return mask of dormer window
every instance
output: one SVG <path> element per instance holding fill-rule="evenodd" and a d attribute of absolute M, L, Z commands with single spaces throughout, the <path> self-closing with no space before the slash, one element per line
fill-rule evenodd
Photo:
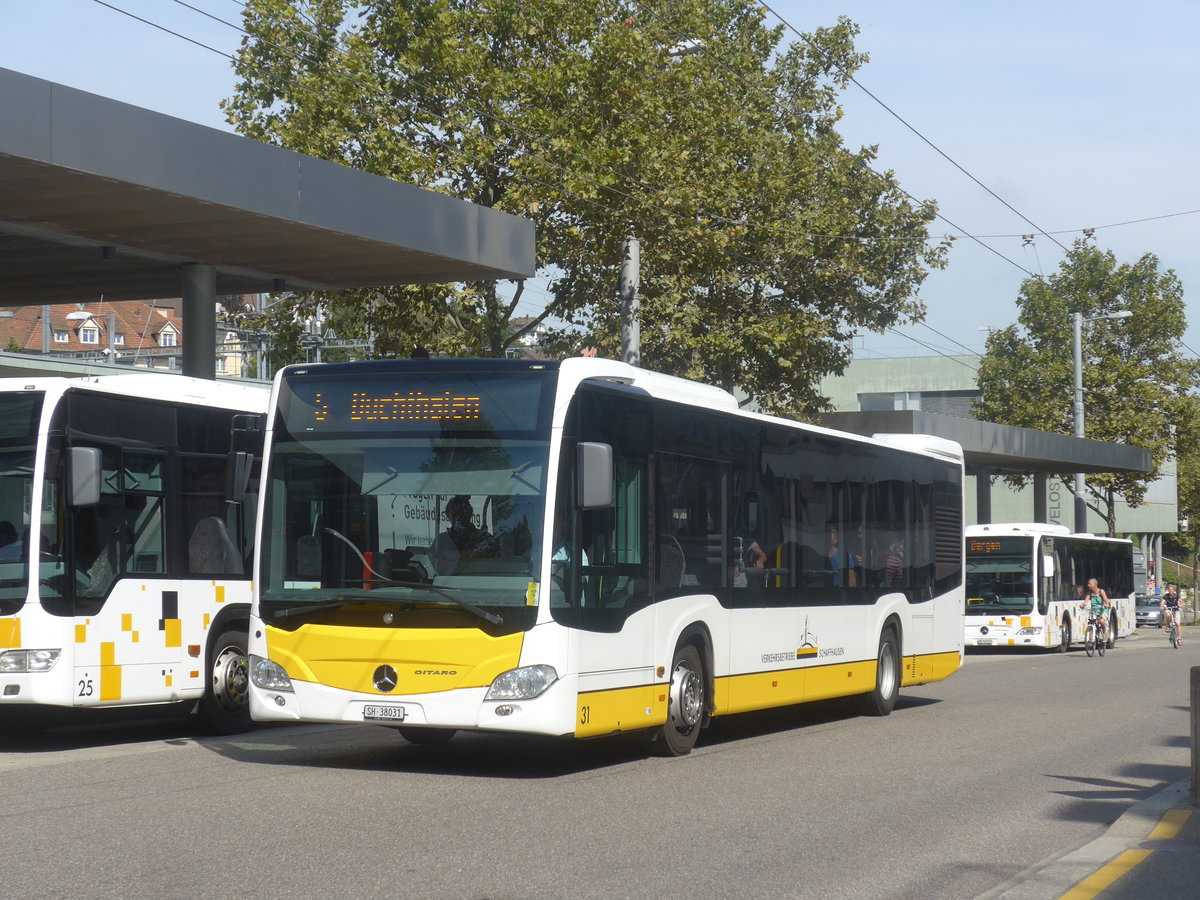
<path fill-rule="evenodd" d="M 99 344 L 99 329 L 93 325 L 86 325 L 79 331 L 80 342 L 84 344 Z"/>
<path fill-rule="evenodd" d="M 162 347 L 173 347 L 177 346 L 177 336 L 175 332 L 170 330 L 163 330 L 159 336 L 159 342 Z"/>
<path fill-rule="evenodd" d="M 56 330 L 54 333 L 53 338 L 55 343 L 69 343 L 69 332 Z"/>

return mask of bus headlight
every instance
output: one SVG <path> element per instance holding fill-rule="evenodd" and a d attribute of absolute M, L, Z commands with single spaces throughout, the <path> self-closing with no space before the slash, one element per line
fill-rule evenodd
<path fill-rule="evenodd" d="M 294 692 L 290 678 L 282 667 L 275 662 L 253 655 L 249 655 L 251 679 L 256 686 L 263 689 L 285 692 Z"/>
<path fill-rule="evenodd" d="M 1043 628 L 1039 627 L 1022 627 L 1016 634 L 1020 636 L 1035 636 L 1040 634 Z"/>
<path fill-rule="evenodd" d="M 528 699 L 538 696 L 550 687 L 557 679 L 557 672 L 553 667 L 546 665 L 533 665 L 507 671 L 496 677 L 485 696 L 485 700 L 511 700 Z"/>
<path fill-rule="evenodd" d="M 0 654 L 0 673 L 8 674 L 46 672 L 53 668 L 60 656 L 60 650 L 54 649 L 35 649 L 31 650 L 10 650 Z"/>

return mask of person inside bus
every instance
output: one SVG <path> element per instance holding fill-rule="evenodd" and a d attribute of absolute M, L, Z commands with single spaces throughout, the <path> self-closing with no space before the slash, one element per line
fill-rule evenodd
<path fill-rule="evenodd" d="M 766 568 L 768 556 L 759 543 L 752 536 L 734 538 L 734 563 L 733 588 L 762 587 L 766 584 Z"/>
<path fill-rule="evenodd" d="M 904 547 L 903 539 L 898 539 L 889 546 L 885 562 L 885 576 L 888 586 L 902 586 L 905 572 Z"/>
<path fill-rule="evenodd" d="M 23 544 L 19 539 L 15 528 L 12 523 L 7 520 L 0 520 L 0 562 L 17 561 L 21 559 Z"/>
<path fill-rule="evenodd" d="M 839 533 L 834 524 L 830 522 L 826 529 L 825 569 L 833 573 L 831 584 L 835 586 L 845 585 L 851 587 L 857 587 L 857 580 L 849 558 L 841 549 Z"/>
<path fill-rule="evenodd" d="M 1090 578 L 1087 584 L 1087 590 L 1083 602 L 1079 605 L 1088 611 L 1090 615 L 1099 617 L 1100 623 L 1100 637 L 1107 642 L 1108 617 L 1106 611 L 1112 607 L 1111 601 L 1104 590 L 1100 588 L 1096 578 Z"/>
<path fill-rule="evenodd" d="M 434 543 L 433 551 L 438 571 L 444 574 L 453 574 L 461 561 L 485 555 L 491 548 L 493 539 L 490 534 L 475 523 L 473 507 L 467 495 L 456 495 L 448 501 L 445 508 L 445 514 L 450 523 L 446 530 L 440 533 Z"/>

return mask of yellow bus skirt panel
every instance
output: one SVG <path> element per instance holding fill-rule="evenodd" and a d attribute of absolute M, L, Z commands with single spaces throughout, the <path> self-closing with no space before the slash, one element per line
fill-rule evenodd
<path fill-rule="evenodd" d="M 666 722 L 668 705 L 667 699 L 668 685 L 658 684 L 607 690 L 582 692 L 578 695 L 575 737 L 581 738 L 610 734 L 615 732 L 637 730 L 661 725 Z"/>
<path fill-rule="evenodd" d="M 961 667 L 961 656 L 957 651 L 948 653 L 930 654 L 918 656 L 906 656 L 903 660 L 903 669 L 902 686 L 913 686 L 946 679 Z"/>
<path fill-rule="evenodd" d="M 497 675 L 519 665 L 523 633 L 493 637 L 473 628 L 450 629 L 372 628 L 319 624 L 305 625 L 292 632 L 267 626 L 266 635 L 269 658 L 283 667 L 291 678 L 354 692 L 378 694 L 372 675 L 382 663 L 395 667 L 398 682 L 392 694 L 407 695 L 489 686 Z"/>

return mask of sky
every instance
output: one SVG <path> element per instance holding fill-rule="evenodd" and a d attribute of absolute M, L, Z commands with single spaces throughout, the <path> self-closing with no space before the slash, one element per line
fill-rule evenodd
<path fill-rule="evenodd" d="M 846 16 L 861 27 L 856 47 L 871 57 L 855 78 L 875 99 L 852 84 L 841 98 L 846 112 L 840 130 L 848 146 L 879 145 L 877 169 L 894 171 L 902 187 L 915 198 L 936 200 L 942 217 L 931 226 L 932 235 L 957 234 L 947 270 L 931 272 L 920 292 L 928 311 L 925 323 L 855 338 L 855 356 L 869 358 L 981 353 L 988 329 L 1016 321 L 1016 299 L 1023 279 L 1056 271 L 1066 246 L 1092 227 L 1097 244 L 1130 264 L 1149 252 L 1181 278 L 1186 296 L 1200 298 L 1196 237 L 1200 231 L 1200 177 L 1195 162 L 1199 138 L 1200 57 L 1193 47 L 1200 30 L 1200 4 L 1190 0 L 1005 0 L 839 0 L 768 0 L 772 20 L 804 33 Z M 0 66 L 227 131 L 218 103 L 233 92 L 229 58 L 242 35 L 196 10 L 237 24 L 240 0 L 1 0 Z M 1189 327 L 1181 351 L 1192 358 L 1200 346 L 1200 300 L 1188 300 Z M 521 311 L 537 308 L 537 294 L 531 291 Z M 176 32 L 170 35 L 113 7 Z"/>

